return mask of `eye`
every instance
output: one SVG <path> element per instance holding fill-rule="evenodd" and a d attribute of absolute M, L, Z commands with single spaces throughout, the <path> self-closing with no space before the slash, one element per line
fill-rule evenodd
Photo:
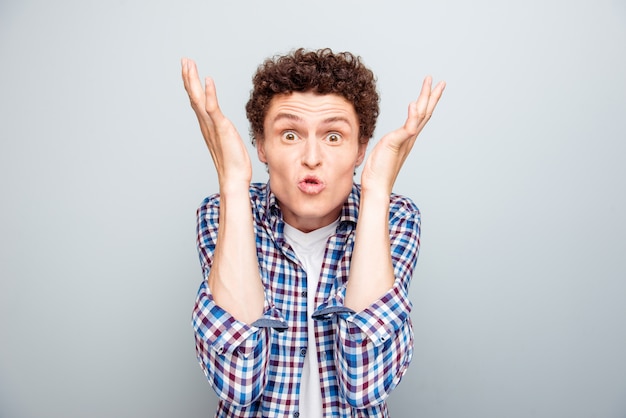
<path fill-rule="evenodd" d="M 283 141 L 284 140 L 288 142 L 295 142 L 298 138 L 296 134 L 292 131 L 287 131 L 282 134 Z"/>
<path fill-rule="evenodd" d="M 336 133 L 329 133 L 331 134 L 327 135 L 326 140 L 330 143 L 338 143 L 342 140 L 341 135 L 340 135 Z"/>

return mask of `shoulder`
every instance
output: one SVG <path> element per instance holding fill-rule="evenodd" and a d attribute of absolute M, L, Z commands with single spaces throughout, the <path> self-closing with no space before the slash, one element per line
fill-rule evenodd
<path fill-rule="evenodd" d="M 390 220 L 398 219 L 413 218 L 419 220 L 420 218 L 420 213 L 419 209 L 412 199 L 406 196 L 392 193 L 390 197 L 390 205 L 389 212 Z"/>

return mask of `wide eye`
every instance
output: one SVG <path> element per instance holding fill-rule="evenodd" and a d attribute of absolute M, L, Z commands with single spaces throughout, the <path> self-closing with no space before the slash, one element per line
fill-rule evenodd
<path fill-rule="evenodd" d="M 329 143 L 339 143 L 341 140 L 341 135 L 340 135 L 336 133 L 330 133 L 326 138 Z"/>
<path fill-rule="evenodd" d="M 297 135 L 292 131 L 285 131 L 282 136 L 285 141 L 289 142 L 293 142 L 297 140 Z"/>

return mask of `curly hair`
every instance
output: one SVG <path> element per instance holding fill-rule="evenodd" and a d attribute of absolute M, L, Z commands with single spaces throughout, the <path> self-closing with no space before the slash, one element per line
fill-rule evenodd
<path fill-rule="evenodd" d="M 262 139 L 264 135 L 264 121 L 272 99 L 276 95 L 312 91 L 319 94 L 337 94 L 353 104 L 359 123 L 359 141 L 366 144 L 373 135 L 379 111 L 379 95 L 376 88 L 376 80 L 373 72 L 362 63 L 361 58 L 349 52 L 335 53 L 328 48 L 311 51 L 300 48 L 287 55 L 268 58 L 258 68 L 253 78 L 253 88 L 246 106 L 246 112 L 250 125 L 251 144 L 255 144 L 257 138 Z"/>

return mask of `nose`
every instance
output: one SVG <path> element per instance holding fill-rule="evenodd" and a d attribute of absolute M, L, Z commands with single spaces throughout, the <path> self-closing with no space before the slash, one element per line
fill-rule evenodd
<path fill-rule="evenodd" d="M 304 143 L 302 157 L 302 164 L 310 168 L 313 168 L 321 165 L 322 160 L 321 151 L 321 146 L 320 141 L 313 137 L 309 137 Z"/>

